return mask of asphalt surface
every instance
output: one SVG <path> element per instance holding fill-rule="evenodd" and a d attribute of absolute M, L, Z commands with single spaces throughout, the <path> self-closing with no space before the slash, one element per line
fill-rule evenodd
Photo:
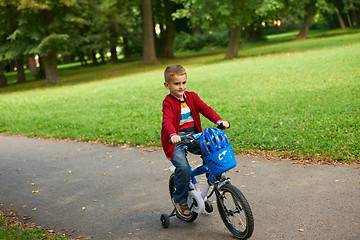
<path fill-rule="evenodd" d="M 171 164 L 160 149 L 141 148 L 125 146 L 109 146 L 69 141 L 44 140 L 21 137 L 12 137 L 0 135 L 0 203 L 5 210 L 10 209 L 17 212 L 21 220 L 25 214 L 25 220 L 49 229 L 63 233 L 69 238 L 94 239 L 234 239 L 221 220 L 214 202 L 214 212 L 210 214 L 200 214 L 195 222 L 187 223 L 172 217 L 170 228 L 162 229 L 159 215 L 173 211 L 168 192 L 168 178 L 170 174 L 168 168 Z M 237 156 L 238 166 L 227 174 L 231 179 L 232 183 L 240 189 L 250 202 L 255 221 L 255 230 L 251 239 L 334 239 L 360 240 L 360 174 L 359 165 L 301 165 L 288 161 L 271 161 L 258 157 L 247 157 Z M 194 167 L 202 161 L 195 156 L 191 156 L 190 161 Z"/>

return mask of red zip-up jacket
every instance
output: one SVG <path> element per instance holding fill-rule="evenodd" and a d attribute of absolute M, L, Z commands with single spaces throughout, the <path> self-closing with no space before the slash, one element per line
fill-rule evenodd
<path fill-rule="evenodd" d="M 163 115 L 161 137 L 162 144 L 164 153 L 171 162 L 175 146 L 168 143 L 172 135 L 178 134 L 180 122 L 181 114 L 181 101 L 177 98 L 171 94 L 170 94 L 165 97 L 163 104 Z M 215 123 L 221 121 L 220 116 L 210 107 L 202 101 L 198 95 L 194 92 L 187 92 L 186 90 L 185 95 L 186 102 L 190 109 L 195 123 L 196 132 L 202 132 L 200 117 L 200 113 L 211 121 Z"/>

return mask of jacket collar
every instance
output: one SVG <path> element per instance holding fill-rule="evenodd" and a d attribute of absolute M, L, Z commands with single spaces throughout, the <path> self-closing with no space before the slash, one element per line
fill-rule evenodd
<path fill-rule="evenodd" d="M 180 99 L 171 93 L 169 94 L 171 95 L 176 99 L 179 101 L 180 101 Z M 186 99 L 186 91 L 184 94 L 184 99 Z"/>

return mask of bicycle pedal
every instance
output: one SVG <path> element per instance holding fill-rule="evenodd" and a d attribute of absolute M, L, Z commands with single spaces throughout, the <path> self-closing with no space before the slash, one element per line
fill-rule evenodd
<path fill-rule="evenodd" d="M 193 212 L 191 212 L 190 216 L 186 217 L 183 216 L 178 213 L 178 212 L 177 210 L 175 214 L 177 215 L 175 216 L 182 220 L 186 221 L 191 219 L 193 216 Z"/>

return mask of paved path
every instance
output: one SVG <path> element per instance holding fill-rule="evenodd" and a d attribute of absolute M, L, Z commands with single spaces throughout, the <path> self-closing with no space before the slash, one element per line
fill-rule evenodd
<path fill-rule="evenodd" d="M 176 218 L 171 218 L 171 226 L 167 230 L 161 227 L 159 219 L 162 213 L 169 213 L 172 209 L 169 198 L 167 180 L 170 173 L 167 168 L 171 166 L 160 149 L 148 149 L 119 146 L 113 147 L 96 144 L 48 140 L 31 139 L 22 137 L 9 137 L 0 135 L 0 202 L 5 209 L 17 211 L 21 219 L 23 215 L 31 216 L 31 221 L 38 225 L 67 234 L 71 237 L 84 236 L 84 239 L 232 239 L 217 213 L 216 203 L 212 214 L 201 214 L 194 223 L 183 222 Z M 344 166 L 316 165 L 298 165 L 288 161 L 269 161 L 259 157 L 249 158 L 237 156 L 238 167 L 226 175 L 231 177 L 232 183 L 240 188 L 251 204 L 255 221 L 255 230 L 252 239 L 337 239 L 355 240 L 360 239 L 360 171 L 358 165 Z M 190 161 L 195 165 L 201 161 L 191 156 Z"/>

